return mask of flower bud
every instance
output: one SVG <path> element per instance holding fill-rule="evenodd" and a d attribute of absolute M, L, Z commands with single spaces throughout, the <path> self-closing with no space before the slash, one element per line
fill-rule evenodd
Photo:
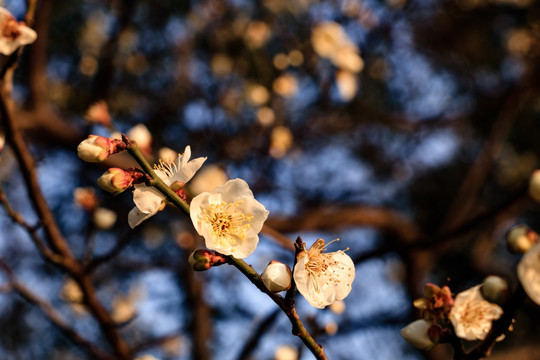
<path fill-rule="evenodd" d="M 223 264 L 227 261 L 223 255 L 211 250 L 197 249 L 190 254 L 188 258 L 188 262 L 192 267 L 194 271 L 202 271 L 209 270 L 213 266 L 218 266 Z"/>
<path fill-rule="evenodd" d="M 510 252 L 515 253 L 524 253 L 531 248 L 534 244 L 538 242 L 539 236 L 536 232 L 531 229 L 526 225 L 520 224 L 512 227 L 507 231 L 506 236 L 507 242 L 507 246 Z"/>
<path fill-rule="evenodd" d="M 421 319 L 422 320 L 417 320 L 409 324 L 401 330 L 401 334 L 403 338 L 413 346 L 419 349 L 427 351 L 431 349 L 435 344 L 433 340 L 429 337 L 428 332 L 432 324 L 426 321 Z"/>
<path fill-rule="evenodd" d="M 485 278 L 483 283 L 480 289 L 482 295 L 484 299 L 492 303 L 499 305 L 504 305 L 510 296 L 508 285 L 507 281 L 500 277 L 491 275 Z"/>
<path fill-rule="evenodd" d="M 97 228 L 104 230 L 110 229 L 115 223 L 117 219 L 117 216 L 115 212 L 109 209 L 98 207 L 93 214 L 93 221 Z"/>
<path fill-rule="evenodd" d="M 89 135 L 89 137 L 85 140 L 80 143 L 77 149 L 78 155 L 82 160 L 89 162 L 100 162 L 106 160 L 111 153 L 113 149 L 113 145 L 109 139 L 105 137 L 94 135 Z"/>
<path fill-rule="evenodd" d="M 540 202 L 540 170 L 535 170 L 531 175 L 529 182 L 528 192 L 530 197 L 534 200 L 538 202 Z"/>
<path fill-rule="evenodd" d="M 292 273 L 289 267 L 286 265 L 277 261 L 271 261 L 262 273 L 261 278 L 263 282 L 267 289 L 273 292 L 279 292 L 284 291 L 289 289 L 291 285 L 291 281 Z"/>
<path fill-rule="evenodd" d="M 133 178 L 130 172 L 124 170 L 119 168 L 109 168 L 97 181 L 98 185 L 103 189 L 115 195 L 120 194 L 131 186 L 133 182 Z"/>

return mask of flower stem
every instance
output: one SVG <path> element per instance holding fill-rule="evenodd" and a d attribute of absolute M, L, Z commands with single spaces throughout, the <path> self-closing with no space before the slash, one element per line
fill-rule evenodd
<path fill-rule="evenodd" d="M 269 296 L 283 311 L 289 319 L 292 325 L 292 333 L 300 338 L 318 360 L 326 360 L 328 359 L 323 349 L 308 332 L 299 317 L 294 304 L 294 290 L 288 292 L 285 299 L 281 296 L 272 292 L 266 288 L 257 272 L 242 259 L 238 259 L 232 256 L 225 256 L 227 263 L 235 267 L 245 276 L 261 291 Z M 127 151 L 138 163 L 151 179 L 148 184 L 153 186 L 166 196 L 168 200 L 181 209 L 189 216 L 190 212 L 189 205 L 183 200 L 157 176 L 150 165 L 138 149 L 136 143 L 130 140 L 123 134 L 123 139 L 127 146 Z"/>

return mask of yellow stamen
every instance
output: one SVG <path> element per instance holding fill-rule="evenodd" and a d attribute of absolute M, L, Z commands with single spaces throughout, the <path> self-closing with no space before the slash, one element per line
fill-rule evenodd
<path fill-rule="evenodd" d="M 240 201 L 237 201 L 233 203 L 228 203 L 223 201 L 217 204 L 210 204 L 208 208 L 202 210 L 201 221 L 205 222 L 211 226 L 211 234 L 218 244 L 233 246 L 237 245 L 236 240 L 244 241 L 246 237 L 246 233 L 250 226 L 250 222 L 254 217 L 249 214 L 244 214 L 238 207 L 244 202 Z"/>

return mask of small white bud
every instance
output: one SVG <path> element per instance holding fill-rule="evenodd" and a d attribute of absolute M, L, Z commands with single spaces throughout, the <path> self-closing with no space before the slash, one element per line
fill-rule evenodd
<path fill-rule="evenodd" d="M 513 253 L 524 253 L 530 249 L 534 244 L 538 242 L 539 235 L 527 226 L 528 225 L 521 224 L 512 227 L 508 230 L 506 234 L 507 244 L 508 249 Z"/>
<path fill-rule="evenodd" d="M 499 305 L 503 305 L 507 301 L 509 297 L 509 291 L 508 284 L 506 280 L 500 277 L 491 275 L 485 278 L 483 283 L 480 289 L 483 297 L 488 301 Z"/>
<path fill-rule="evenodd" d="M 87 162 L 100 162 L 105 160 L 111 154 L 113 146 L 109 138 L 95 135 L 90 135 L 87 139 L 83 141 L 79 144 L 77 149 L 78 157 Z"/>
<path fill-rule="evenodd" d="M 270 291 L 275 292 L 279 292 L 284 291 L 289 289 L 291 285 L 291 281 L 292 273 L 289 267 L 282 263 L 275 261 L 271 261 L 262 274 L 261 278 L 264 284 Z"/>
<path fill-rule="evenodd" d="M 419 349 L 427 351 L 431 349 L 435 344 L 428 334 L 428 330 L 433 325 L 425 320 L 421 319 L 422 320 L 417 320 L 409 324 L 401 330 L 401 334 L 403 338 L 413 346 Z"/>

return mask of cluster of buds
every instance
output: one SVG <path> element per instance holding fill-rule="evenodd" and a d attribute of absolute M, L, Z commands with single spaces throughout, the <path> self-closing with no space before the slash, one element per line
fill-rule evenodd
<path fill-rule="evenodd" d="M 424 293 L 425 297 L 415 300 L 413 304 L 417 309 L 421 310 L 422 317 L 427 321 L 443 325 L 447 323 L 448 315 L 454 303 L 454 301 L 450 290 L 448 286 L 440 287 L 434 284 L 429 283 L 424 286 Z"/>
<path fill-rule="evenodd" d="M 113 139 L 101 136 L 93 135 L 89 135 L 89 137 L 78 145 L 77 151 L 79 158 L 87 162 L 101 162 L 108 158 L 111 155 L 125 150 L 127 146 L 123 140 L 117 139 Z"/>
<path fill-rule="evenodd" d="M 201 249 L 197 249 L 192 252 L 189 256 L 188 261 L 189 263 L 195 271 L 204 271 L 208 270 L 212 267 L 221 265 L 226 263 L 226 259 L 224 255 L 212 250 Z"/>

